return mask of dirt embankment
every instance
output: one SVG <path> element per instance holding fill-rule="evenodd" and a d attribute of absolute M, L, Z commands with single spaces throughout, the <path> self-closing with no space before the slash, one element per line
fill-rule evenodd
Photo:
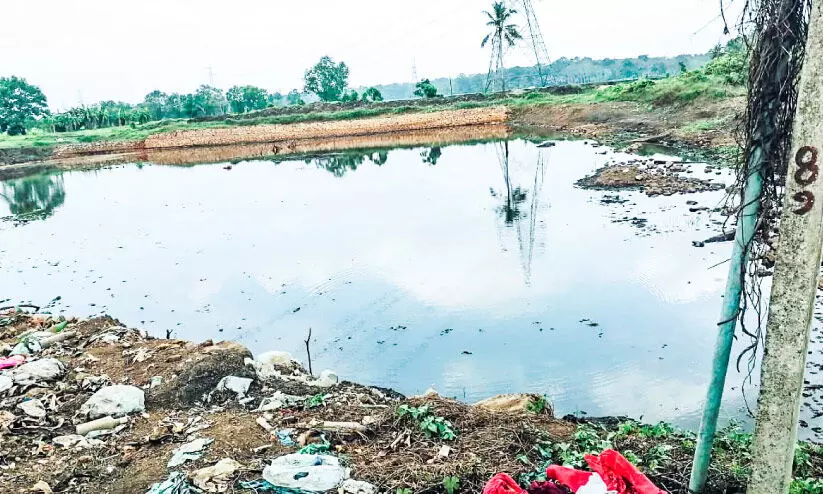
<path fill-rule="evenodd" d="M 736 145 L 734 133 L 745 109 L 744 98 L 729 98 L 721 100 L 699 100 L 688 104 L 662 108 L 650 108 L 644 104 L 632 102 L 603 102 L 588 104 L 539 105 L 519 107 L 513 111 L 510 123 L 521 130 L 532 133 L 560 133 L 618 142 L 628 142 L 635 138 L 653 136 L 651 141 L 662 144 L 702 148 L 706 150 Z"/>
<path fill-rule="evenodd" d="M 134 151 L 261 143 L 268 143 L 352 137 L 449 128 L 466 126 L 501 125 L 506 123 L 510 112 L 505 106 L 496 107 L 384 116 L 360 119 L 310 122 L 280 125 L 263 125 L 194 129 L 154 134 L 141 141 L 130 143 L 93 143 L 60 147 L 55 150 L 55 158 Z"/>

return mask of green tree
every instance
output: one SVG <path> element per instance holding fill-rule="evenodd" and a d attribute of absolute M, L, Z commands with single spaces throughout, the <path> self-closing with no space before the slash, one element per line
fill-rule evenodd
<path fill-rule="evenodd" d="M 351 90 L 345 93 L 344 93 L 341 99 L 342 102 L 354 102 L 358 101 L 359 97 L 359 95 L 356 90 Z"/>
<path fill-rule="evenodd" d="M 372 102 L 380 102 L 384 100 L 383 96 L 378 89 L 374 87 L 370 87 L 364 91 L 361 97 L 361 101 Z"/>
<path fill-rule="evenodd" d="M 155 90 L 145 96 L 143 104 L 149 109 L 153 120 L 159 120 L 167 116 L 166 114 L 169 97 L 167 94 L 158 90 Z"/>
<path fill-rule="evenodd" d="M 481 43 L 481 47 L 485 47 L 490 41 L 492 49 L 490 63 L 490 67 L 496 67 L 495 71 L 500 82 L 501 88 L 505 91 L 503 55 L 506 47 L 511 47 L 515 45 L 517 41 L 522 39 L 522 35 L 519 32 L 516 25 L 507 23 L 518 12 L 514 9 L 510 9 L 502 2 L 494 2 L 492 5 L 492 12 L 484 11 L 489 20 L 485 24 L 493 29 L 486 35 Z M 491 83 L 491 76 L 487 82 L 487 90 Z"/>
<path fill-rule="evenodd" d="M 413 94 L 418 97 L 431 98 L 438 96 L 437 92 L 437 88 L 431 83 L 429 79 L 424 79 L 416 84 L 416 88 Z"/>
<path fill-rule="evenodd" d="M 36 119 L 48 114 L 47 98 L 39 88 L 30 84 L 25 79 L 14 76 L 0 78 L 0 133 L 6 132 L 10 135 L 26 134 L 26 120 Z"/>
<path fill-rule="evenodd" d="M 266 90 L 258 87 L 248 85 L 246 86 L 235 86 L 229 89 L 226 95 L 230 108 L 233 113 L 245 113 L 251 111 L 263 109 L 268 106 L 268 94 Z"/>
<path fill-rule="evenodd" d="M 305 105 L 305 101 L 302 98 L 301 94 L 294 88 L 286 97 L 286 101 L 288 105 Z"/>
<path fill-rule="evenodd" d="M 304 76 L 305 86 L 305 91 L 314 93 L 323 101 L 339 101 L 343 95 L 348 84 L 349 69 L 344 62 L 337 64 L 328 56 L 323 56 L 316 65 L 306 71 Z"/>

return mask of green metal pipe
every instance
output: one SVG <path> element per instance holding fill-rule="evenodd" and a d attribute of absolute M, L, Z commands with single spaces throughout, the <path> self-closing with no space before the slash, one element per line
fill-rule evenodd
<path fill-rule="evenodd" d="M 712 363 L 711 378 L 702 417 L 693 463 L 689 487 L 691 493 L 701 493 L 706 483 L 711 455 L 724 388 L 743 287 L 742 273 L 748 259 L 750 243 L 754 235 L 760 207 L 759 199 L 761 194 L 763 181 L 762 173 L 763 163 L 762 147 L 758 147 L 750 154 L 748 170 L 754 170 L 746 179 L 743 201 L 743 209 L 736 230 L 728 277 L 723 300 L 718 334 Z"/>

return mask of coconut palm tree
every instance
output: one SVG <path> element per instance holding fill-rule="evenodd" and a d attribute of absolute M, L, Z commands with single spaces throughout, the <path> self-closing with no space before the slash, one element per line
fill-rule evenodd
<path fill-rule="evenodd" d="M 517 41 L 522 39 L 522 36 L 518 30 L 517 25 L 509 22 L 514 15 L 517 14 L 517 10 L 506 7 L 505 2 L 494 2 L 492 5 L 492 12 L 484 11 L 489 20 L 486 25 L 492 28 L 491 32 L 485 36 L 481 43 L 481 47 L 485 47 L 490 42 L 492 47 L 488 76 L 487 74 L 486 91 L 491 86 L 493 79 L 493 73 L 496 73 L 500 83 L 501 90 L 505 91 L 505 86 L 503 70 L 503 56 L 505 48 L 511 47 L 515 45 Z"/>

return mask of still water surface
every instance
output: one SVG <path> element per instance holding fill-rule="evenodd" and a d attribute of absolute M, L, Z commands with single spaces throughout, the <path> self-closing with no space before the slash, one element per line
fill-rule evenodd
<path fill-rule="evenodd" d="M 499 393 L 528 391 L 548 394 L 559 413 L 620 414 L 696 427 L 703 399 L 726 266 L 712 267 L 729 257 L 730 243 L 692 247 L 691 241 L 717 234 L 719 217 L 689 211 L 688 199 L 712 208 L 722 202 L 722 192 L 649 198 L 637 192 L 612 193 L 577 189 L 573 183 L 611 159 L 625 157 L 579 142 L 560 142 L 553 148 L 538 148 L 526 141 L 508 142 L 508 167 L 504 143 L 394 150 L 382 153 L 281 162 L 247 161 L 226 170 L 223 163 L 189 168 L 145 164 L 35 177 L 2 184 L 7 201 L 0 200 L 0 217 L 43 208 L 45 218 L 21 224 L 0 221 L 0 298 L 41 303 L 61 296 L 53 311 L 83 317 L 107 312 L 129 325 L 192 340 L 234 339 L 257 352 L 278 349 L 304 357 L 303 339 L 311 326 L 314 367 L 335 369 L 343 378 L 418 394 L 432 385 L 442 394 L 472 401 Z M 725 417 L 742 418 L 741 374 L 731 372 Z"/>

